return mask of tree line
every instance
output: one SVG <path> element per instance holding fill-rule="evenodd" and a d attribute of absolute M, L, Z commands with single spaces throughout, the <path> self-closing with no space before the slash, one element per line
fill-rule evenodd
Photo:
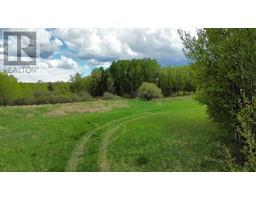
<path fill-rule="evenodd" d="M 158 64 L 156 60 L 150 59 L 134 59 L 130 60 L 122 60 L 114 61 L 109 68 L 105 69 L 101 67 L 101 68 L 94 69 L 91 73 L 91 75 L 83 78 L 81 75 L 77 74 L 71 78 L 71 87 L 73 92 L 78 92 L 84 90 L 88 91 L 92 96 L 102 96 L 106 91 L 110 92 L 119 96 L 132 98 L 137 96 L 138 89 L 142 84 L 144 82 L 153 83 L 160 88 L 164 96 L 182 95 L 190 93 L 194 91 L 195 87 L 194 74 L 190 66 L 170 67 L 171 66 L 162 67 Z"/>
<path fill-rule="evenodd" d="M 94 97 L 104 96 L 104 94 L 110 98 L 111 94 L 123 97 L 133 98 L 137 96 L 139 87 L 144 83 L 153 83 L 156 87 L 160 88 L 162 94 L 167 97 L 169 96 L 189 94 L 195 90 L 194 74 L 190 66 L 170 67 L 171 66 L 161 67 L 157 60 L 145 58 L 143 59 L 122 60 L 114 61 L 109 68 L 105 69 L 102 67 L 94 69 L 89 76 L 82 77 L 79 73 L 72 75 L 69 82 L 60 82 L 46 83 L 42 82 L 32 83 L 24 83 L 18 82 L 16 78 L 0 72 L 0 105 L 17 105 L 32 104 L 55 103 L 60 103 L 91 100 Z"/>
<path fill-rule="evenodd" d="M 198 101 L 207 105 L 208 112 L 211 118 L 217 122 L 229 132 L 234 134 L 241 154 L 236 154 L 234 159 L 230 162 L 234 164 L 231 170 L 238 169 L 248 171 L 255 171 L 256 167 L 256 78 L 256 29 L 234 29 L 221 28 L 217 29 L 201 29 L 197 31 L 197 36 L 191 36 L 188 32 L 179 31 L 184 45 L 184 51 L 187 56 L 193 63 L 193 70 L 195 74 L 195 78 L 197 87 L 196 96 Z M 233 161 L 237 163 L 235 165 Z"/>

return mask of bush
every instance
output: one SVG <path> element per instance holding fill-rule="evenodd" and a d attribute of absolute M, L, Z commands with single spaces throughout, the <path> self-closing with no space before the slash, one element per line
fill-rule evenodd
<path fill-rule="evenodd" d="M 103 99 L 108 100 L 110 100 L 115 98 L 117 97 L 113 94 L 109 92 L 104 92 L 103 97 Z"/>
<path fill-rule="evenodd" d="M 241 138 L 240 141 L 242 141 L 241 146 L 240 155 L 241 153 L 242 158 L 240 161 L 230 153 L 230 151 L 226 149 L 226 160 L 228 168 L 228 170 L 233 171 L 249 171 L 254 172 L 256 168 L 256 139 L 255 141 L 256 133 L 256 99 L 252 102 L 248 101 L 248 99 L 244 97 L 241 101 L 242 101 L 240 105 L 240 111 L 236 114 L 237 122 L 236 131 Z"/>
<path fill-rule="evenodd" d="M 0 105 L 13 105 L 15 101 L 20 95 L 20 87 L 19 83 L 18 83 L 16 78 L 12 76 L 8 76 L 7 74 L 0 72 Z"/>
<path fill-rule="evenodd" d="M 81 99 L 81 101 L 89 101 L 93 99 L 93 98 L 89 92 L 85 91 L 80 91 L 78 94 L 78 95 Z"/>
<path fill-rule="evenodd" d="M 151 83 L 143 82 L 141 86 L 139 87 L 138 92 L 138 97 L 140 97 L 142 99 L 148 100 L 148 101 L 154 98 L 159 98 L 163 96 L 161 91 L 162 90 L 158 88 L 155 84 Z"/>

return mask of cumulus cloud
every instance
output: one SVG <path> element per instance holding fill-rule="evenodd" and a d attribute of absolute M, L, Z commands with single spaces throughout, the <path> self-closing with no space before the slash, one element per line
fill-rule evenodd
<path fill-rule="evenodd" d="M 15 74 L 15 75 L 20 81 L 27 82 L 35 82 L 39 80 L 46 81 L 44 82 L 59 81 L 68 81 L 70 78 L 70 76 L 75 74 L 76 73 L 82 73 L 83 68 L 76 62 L 72 59 L 64 56 L 59 57 L 61 58 L 55 59 L 46 59 L 40 58 L 37 72 L 32 74 L 25 74 L 27 73 L 21 74 Z"/>
<path fill-rule="evenodd" d="M 0 55 L 4 54 L 3 53 L 3 45 L 1 45 L 1 39 L 0 42 Z"/>
<path fill-rule="evenodd" d="M 56 59 L 40 59 L 40 64 L 48 63 L 47 64 L 49 68 L 54 68 L 71 69 L 78 69 L 80 68 L 76 61 L 73 60 L 73 59 L 66 57 L 62 55 L 60 58 Z"/>
<path fill-rule="evenodd" d="M 39 29 L 38 32 L 40 44 L 40 57 L 45 58 L 51 57 L 54 53 L 58 51 L 59 49 L 63 44 L 63 42 L 62 41 L 58 39 L 53 37 L 53 33 L 44 29 Z"/>
<path fill-rule="evenodd" d="M 86 64 L 88 68 L 92 68 L 99 67 L 108 68 L 111 64 L 111 62 L 105 62 L 99 61 L 95 59 L 89 59 L 87 63 Z"/>
<path fill-rule="evenodd" d="M 148 57 L 156 59 L 163 65 L 184 63 L 187 61 L 182 51 L 182 45 L 176 29 L 56 29 L 54 33 L 56 37 L 64 41 L 68 46 L 74 50 L 74 56 L 83 59 L 94 59 L 103 62 L 110 62 L 117 59 L 122 59 L 139 58 Z"/>

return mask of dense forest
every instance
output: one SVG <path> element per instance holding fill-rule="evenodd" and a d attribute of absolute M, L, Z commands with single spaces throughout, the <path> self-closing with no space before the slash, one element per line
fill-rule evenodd
<path fill-rule="evenodd" d="M 138 90 L 143 82 L 152 83 L 157 87 L 161 89 L 162 94 L 167 97 L 170 96 L 190 94 L 190 93 L 195 91 L 194 75 L 190 66 L 172 67 L 161 67 L 156 60 L 150 59 L 133 59 L 131 60 L 122 60 L 114 61 L 109 68 L 105 69 L 102 67 L 94 69 L 89 76 L 83 77 L 78 73 L 72 76 L 71 77 L 69 82 L 58 82 L 46 83 L 42 82 L 32 83 L 24 83 L 18 82 L 16 78 L 2 73 L 0 75 L 0 105 L 16 105 L 33 104 L 56 103 L 83 101 L 89 100 L 93 97 L 98 97 L 102 96 L 107 98 L 115 95 L 123 97 L 133 98 L 137 96 Z"/>

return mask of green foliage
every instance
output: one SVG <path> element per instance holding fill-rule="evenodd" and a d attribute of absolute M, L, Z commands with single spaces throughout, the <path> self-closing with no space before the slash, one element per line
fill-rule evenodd
<path fill-rule="evenodd" d="M 159 82 L 159 86 L 161 89 L 164 96 L 170 96 L 179 95 L 179 92 L 182 92 L 184 94 L 189 93 L 195 91 L 194 74 L 190 66 L 186 66 L 184 67 L 165 67 L 161 68 L 160 73 Z"/>
<path fill-rule="evenodd" d="M 242 137 L 243 141 L 244 142 L 240 145 L 242 146 L 240 151 L 241 157 L 242 155 L 242 160 L 238 160 L 236 157 L 232 156 L 232 152 L 231 152 L 227 150 L 226 153 L 227 159 L 226 161 L 228 170 L 233 171 L 250 171 L 254 172 L 256 169 L 256 139 L 255 141 L 256 133 L 256 101 L 255 97 L 253 102 L 248 101 L 248 99 L 244 97 L 243 99 L 243 103 L 240 104 L 241 107 L 239 112 L 236 115 L 237 122 L 236 131 Z"/>
<path fill-rule="evenodd" d="M 70 88 L 73 93 L 77 93 L 82 90 L 84 90 L 84 82 L 80 74 L 78 73 L 76 73 L 73 77 L 72 75 L 70 79 L 71 83 Z"/>
<path fill-rule="evenodd" d="M 112 63 L 109 69 L 109 72 L 112 78 L 113 84 L 113 89 L 116 94 L 120 96 L 129 95 L 133 97 L 136 96 L 136 93 L 138 89 L 143 82 L 148 82 L 155 83 L 158 81 L 159 77 L 160 66 L 157 62 L 156 60 L 143 58 L 145 59 L 120 60 L 116 61 Z"/>
<path fill-rule="evenodd" d="M 64 103 L 80 101 L 85 101 L 92 100 L 92 96 L 88 92 L 81 90 L 77 93 L 72 93 L 70 89 L 70 83 L 63 82 L 45 83 L 41 82 L 33 83 L 18 83 L 15 78 L 6 74 L 0 74 L 0 84 L 1 82 L 0 91 L 0 105 L 20 105 L 41 104 L 45 104 Z"/>
<path fill-rule="evenodd" d="M 12 76 L 7 76 L 9 75 L 0 72 L 0 105 L 10 105 L 14 104 L 15 101 L 20 95 L 21 94 L 20 87 L 19 83 L 18 83 L 16 78 Z"/>
<path fill-rule="evenodd" d="M 194 63 L 193 68 L 195 72 L 197 84 L 197 99 L 202 103 L 206 104 L 208 109 L 209 115 L 231 133 L 235 133 L 238 145 L 238 149 L 240 153 L 236 153 L 234 158 L 231 153 L 228 153 L 227 160 L 228 165 L 232 171 L 255 171 L 256 167 L 256 147 L 255 143 L 256 131 L 256 114 L 255 109 L 256 75 L 256 29 L 205 29 L 197 31 L 197 37 L 192 37 L 190 34 L 179 31 L 185 47 L 185 53 Z"/>
<path fill-rule="evenodd" d="M 158 88 L 155 84 L 151 83 L 143 82 L 141 86 L 139 87 L 138 92 L 138 97 L 142 98 L 140 99 L 145 99 L 149 101 L 150 100 L 154 98 L 158 98 L 162 97 L 162 93 L 160 88 Z"/>
<path fill-rule="evenodd" d="M 85 91 L 80 91 L 78 94 L 78 95 L 81 99 L 83 101 L 88 101 L 93 100 L 93 98 L 89 92 Z"/>
<path fill-rule="evenodd" d="M 109 92 L 104 92 L 103 97 L 103 99 L 108 100 L 115 99 L 116 97 L 117 96 Z"/>
<path fill-rule="evenodd" d="M 190 66 L 180 67 L 160 67 L 156 60 L 146 58 L 142 59 L 122 60 L 114 61 L 108 69 L 104 69 L 103 67 L 93 69 L 90 75 L 83 77 L 78 73 L 70 77 L 70 82 L 53 82 L 45 83 L 41 81 L 34 83 L 18 83 L 15 78 L 6 74 L 1 74 L 0 80 L 2 84 L 0 89 L 2 96 L 0 99 L 0 105 L 22 105 L 37 104 L 62 103 L 91 100 L 93 95 L 93 97 L 102 96 L 107 99 L 113 99 L 112 95 L 105 92 L 111 93 L 115 96 L 116 95 L 128 98 L 132 98 L 136 96 L 139 88 L 143 82 L 147 82 L 155 84 L 160 88 L 165 96 L 172 96 L 189 94 L 195 90 L 194 77 Z"/>
<path fill-rule="evenodd" d="M 203 30 L 198 30 L 197 37 L 192 37 L 190 34 L 180 31 L 181 39 L 183 40 L 186 55 L 194 62 L 193 69 L 195 73 L 197 88 L 197 99 L 202 103 L 206 104 L 208 109 L 209 115 L 214 119 L 232 132 L 236 131 L 236 126 L 237 122 L 236 115 L 239 111 L 243 92 L 250 102 L 255 93 L 256 85 L 256 80 L 255 76 L 256 72 L 256 53 L 256 29 L 205 29 Z"/>
<path fill-rule="evenodd" d="M 88 91 L 92 96 L 101 96 L 108 91 L 112 93 L 120 96 L 127 97 L 131 98 L 137 96 L 137 91 L 143 82 L 147 82 L 154 83 L 162 89 L 164 96 L 184 95 L 192 92 L 195 90 L 194 75 L 192 71 L 190 66 L 180 67 L 165 67 L 161 68 L 157 61 L 152 59 L 146 58 L 142 59 L 122 60 L 114 61 L 108 69 L 101 67 L 93 70 L 90 76 L 82 77 L 78 73 L 70 79 L 71 83 L 70 88 L 73 93 L 76 93 L 82 90 Z"/>
<path fill-rule="evenodd" d="M 48 90 L 51 92 L 55 91 L 54 90 L 54 88 L 51 82 L 50 84 L 49 82 L 48 86 Z"/>
<path fill-rule="evenodd" d="M 177 94 L 180 90 L 184 94 L 187 92 L 192 92 L 195 90 L 194 77 L 193 73 L 190 67 L 160 67 L 156 60 L 148 59 L 134 59 L 130 60 L 120 60 L 112 63 L 109 69 L 112 78 L 113 84 L 113 91 L 121 96 L 127 96 L 134 97 L 136 94 L 136 92 L 143 82 L 147 82 L 154 83 L 161 88 L 164 96 L 171 96 Z"/>
<path fill-rule="evenodd" d="M 90 92 L 92 95 L 93 96 L 102 96 L 105 91 L 107 91 L 108 81 L 108 72 L 103 69 L 105 68 L 101 67 L 93 70 L 90 76 L 91 78 Z"/>
<path fill-rule="evenodd" d="M 81 76 L 81 75 L 77 73 L 75 76 L 71 76 L 70 82 L 71 80 L 70 88 L 73 93 L 78 93 L 81 91 L 85 91 L 89 92 L 92 96 L 102 96 L 104 92 L 108 90 L 108 85 L 109 87 L 111 86 L 110 79 L 108 79 L 109 74 L 108 73 L 103 67 L 93 69 L 90 76 L 82 77 Z"/>

